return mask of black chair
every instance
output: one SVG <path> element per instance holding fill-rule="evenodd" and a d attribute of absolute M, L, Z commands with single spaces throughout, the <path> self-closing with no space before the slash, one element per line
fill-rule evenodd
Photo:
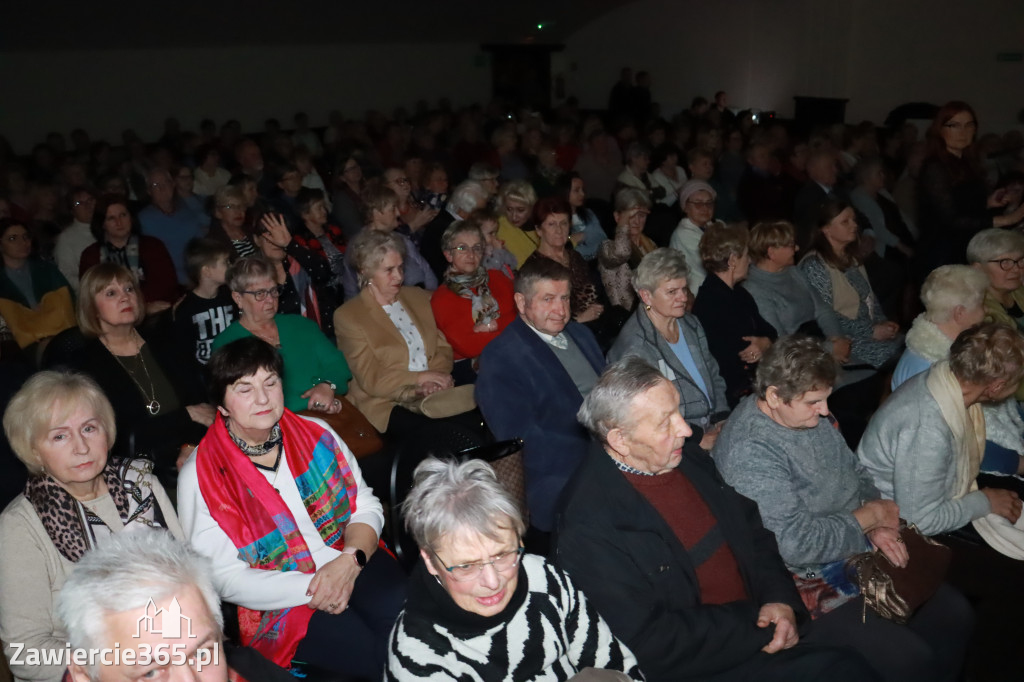
<path fill-rule="evenodd" d="M 51 338 L 43 352 L 41 365 L 43 369 L 49 370 L 71 368 L 71 361 L 74 356 L 86 343 L 86 339 L 78 327 L 72 327 L 61 332 Z"/>
<path fill-rule="evenodd" d="M 408 570 L 415 564 L 419 550 L 412 538 L 405 532 L 401 514 L 401 505 L 413 485 L 413 472 L 420 462 L 431 456 L 443 458 L 456 456 L 460 452 L 482 445 L 484 441 L 480 434 L 462 426 L 439 419 L 411 434 L 396 448 L 391 465 L 389 492 L 388 526 L 392 549 L 401 564 Z"/>

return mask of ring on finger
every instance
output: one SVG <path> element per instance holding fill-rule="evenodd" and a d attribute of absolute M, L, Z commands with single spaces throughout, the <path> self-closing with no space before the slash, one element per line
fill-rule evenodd
<path fill-rule="evenodd" d="M 322 408 L 324 404 L 318 401 L 315 401 L 313 405 L 314 408 Z"/>
<path fill-rule="evenodd" d="M 334 603 L 330 604 L 328 604 L 328 608 L 332 609 L 330 610 L 335 610 L 338 608 L 338 604 Z"/>

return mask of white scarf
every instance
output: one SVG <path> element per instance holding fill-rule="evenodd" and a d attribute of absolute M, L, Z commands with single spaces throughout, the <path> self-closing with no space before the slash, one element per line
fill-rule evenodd
<path fill-rule="evenodd" d="M 1012 396 L 998 403 L 986 403 L 982 405 L 985 423 L 986 439 L 998 445 L 1019 453 L 1024 453 L 1024 421 L 1018 412 L 1016 400 Z M 936 325 L 921 314 L 913 322 L 906 336 L 907 348 L 933 364 L 941 360 L 947 359 L 952 341 Z"/>
<path fill-rule="evenodd" d="M 954 499 L 978 489 L 976 481 L 985 441 L 985 424 L 980 405 L 976 404 L 964 409 L 961 386 L 949 367 L 948 360 L 942 360 L 934 365 L 926 378 L 928 389 L 938 404 L 943 418 L 952 432 L 956 454 L 956 477 Z M 973 526 L 990 547 L 1011 558 L 1024 560 L 1024 514 L 1015 525 L 999 515 L 989 514 L 973 521 Z"/>

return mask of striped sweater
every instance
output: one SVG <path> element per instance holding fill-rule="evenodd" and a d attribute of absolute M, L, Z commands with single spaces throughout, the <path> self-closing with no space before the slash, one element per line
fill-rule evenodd
<path fill-rule="evenodd" d="M 527 554 L 523 558 L 515 593 L 503 613 L 490 617 L 470 613 L 457 606 L 435 579 L 420 564 L 410 583 L 408 599 L 391 635 L 385 680 L 461 680 L 498 681 L 567 680 L 579 671 L 589 667 L 620 671 L 626 675 L 623 679 L 643 680 L 634 656 L 626 646 L 613 635 L 606 623 L 566 574 L 539 556 Z"/>

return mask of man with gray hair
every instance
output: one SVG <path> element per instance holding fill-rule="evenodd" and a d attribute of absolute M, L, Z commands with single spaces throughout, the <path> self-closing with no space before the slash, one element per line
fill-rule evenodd
<path fill-rule="evenodd" d="M 212 572 L 206 561 L 167 533 L 126 533 L 114 536 L 105 546 L 84 555 L 64 585 L 58 603 L 58 613 L 66 628 L 71 649 L 69 671 L 72 682 L 107 682 L 142 679 L 153 673 L 161 679 L 226 682 L 229 672 L 223 648 L 223 620 L 219 599 L 210 577 Z"/>
<path fill-rule="evenodd" d="M 139 222 L 144 235 L 155 237 L 163 242 L 174 264 L 179 284 L 189 284 L 185 259 L 185 247 L 190 241 L 203 235 L 204 217 L 197 214 L 175 196 L 175 184 L 169 172 L 161 167 L 155 167 L 148 172 L 146 180 L 151 203 L 139 212 Z"/>
<path fill-rule="evenodd" d="M 691 432 L 679 410 L 679 395 L 671 382 L 643 360 L 630 356 L 608 367 L 581 406 L 579 417 L 596 441 L 566 488 L 557 522 L 554 545 L 555 564 L 566 570 L 606 619 L 613 632 L 634 652 L 648 682 L 664 680 L 765 681 L 801 680 L 860 681 L 879 679 L 859 656 L 839 649 L 799 645 L 799 628 L 809 619 L 792 579 L 780 557 L 773 534 L 763 527 L 757 506 L 724 483 L 709 456 L 688 438 Z"/>
<path fill-rule="evenodd" d="M 422 254 L 437 276 L 439 281 L 443 280 L 448 264 L 444 256 L 441 243 L 443 234 L 449 225 L 457 220 L 464 220 L 474 211 L 487 205 L 488 192 L 481 183 L 473 180 L 466 180 L 455 187 L 446 205 L 445 210 L 439 213 L 424 229 L 420 249 Z"/>

